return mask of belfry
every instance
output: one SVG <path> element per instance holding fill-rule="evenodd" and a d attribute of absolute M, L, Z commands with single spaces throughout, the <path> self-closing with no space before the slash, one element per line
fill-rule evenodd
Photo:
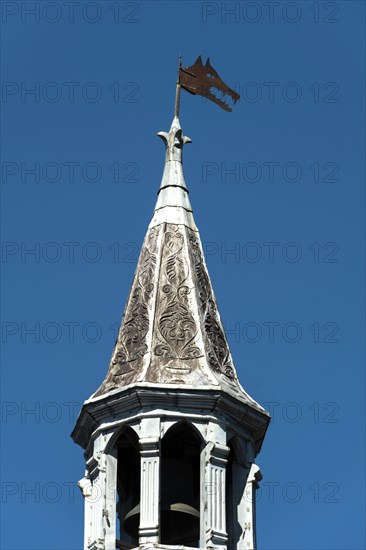
<path fill-rule="evenodd" d="M 106 377 L 97 391 L 84 403 L 72 435 L 75 442 L 85 449 L 86 475 L 79 483 L 85 502 L 84 550 L 108 550 L 140 548 L 218 548 L 222 550 L 255 550 L 255 491 L 262 476 L 254 462 L 262 444 L 269 421 L 269 414 L 245 392 L 239 382 L 222 325 L 206 265 L 183 173 L 182 154 L 184 145 L 192 140 L 182 134 L 177 108 L 170 130 L 159 134 L 166 146 L 165 166 L 154 212 L 144 241 L 119 332 Z"/>

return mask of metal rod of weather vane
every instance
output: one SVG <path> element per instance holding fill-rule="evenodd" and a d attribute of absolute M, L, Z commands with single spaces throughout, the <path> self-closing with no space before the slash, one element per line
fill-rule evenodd
<path fill-rule="evenodd" d="M 180 103 L 180 93 L 181 89 L 180 82 L 180 73 L 182 65 L 182 57 L 183 56 L 179 55 L 178 66 L 178 73 L 176 87 L 175 106 L 174 115 L 175 117 L 179 117 Z"/>

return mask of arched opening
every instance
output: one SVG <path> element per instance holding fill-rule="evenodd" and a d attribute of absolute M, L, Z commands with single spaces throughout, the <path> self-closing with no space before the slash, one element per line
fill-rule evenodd
<path fill-rule="evenodd" d="M 139 441 L 137 434 L 130 428 L 126 428 L 116 441 L 117 457 L 117 532 L 117 548 L 130 548 L 138 546 L 138 532 L 139 512 L 136 513 L 140 498 L 140 464 Z"/>
<path fill-rule="evenodd" d="M 161 526 L 161 543 L 166 544 L 199 547 L 200 515 L 200 455 L 202 440 L 194 428 L 189 423 L 181 422 L 169 429 L 162 440 L 161 447 L 161 505 L 160 510 Z"/>

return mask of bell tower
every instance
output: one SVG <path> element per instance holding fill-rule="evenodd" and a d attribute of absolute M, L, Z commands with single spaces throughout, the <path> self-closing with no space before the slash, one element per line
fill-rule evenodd
<path fill-rule="evenodd" d="M 182 155 L 184 145 L 192 141 L 183 135 L 178 116 L 174 116 L 170 131 L 159 133 L 166 146 L 165 166 L 154 212 L 144 241 L 106 378 L 97 391 L 84 403 L 72 434 L 73 440 L 85 450 L 86 472 L 79 484 L 85 499 L 85 550 L 109 550 L 137 548 L 216 548 L 224 550 L 255 550 L 255 491 L 262 476 L 254 462 L 260 450 L 269 421 L 269 414 L 246 393 L 239 383 L 220 318 L 183 174 Z"/>

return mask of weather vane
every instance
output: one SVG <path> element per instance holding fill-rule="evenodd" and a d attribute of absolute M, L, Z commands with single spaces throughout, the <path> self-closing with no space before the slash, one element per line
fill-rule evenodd
<path fill-rule="evenodd" d="M 199 56 L 193 65 L 188 67 L 182 67 L 182 57 L 179 55 L 178 74 L 176 89 L 175 108 L 174 115 L 179 118 L 180 100 L 180 92 L 181 88 L 194 95 L 200 95 L 212 101 L 226 111 L 231 112 L 232 110 L 225 100 L 227 96 L 231 97 L 234 104 L 240 99 L 240 95 L 225 84 L 216 71 L 211 65 L 208 57 L 205 65 L 203 65 L 201 56 Z M 214 91 L 221 92 L 221 98 L 214 94 Z"/>

